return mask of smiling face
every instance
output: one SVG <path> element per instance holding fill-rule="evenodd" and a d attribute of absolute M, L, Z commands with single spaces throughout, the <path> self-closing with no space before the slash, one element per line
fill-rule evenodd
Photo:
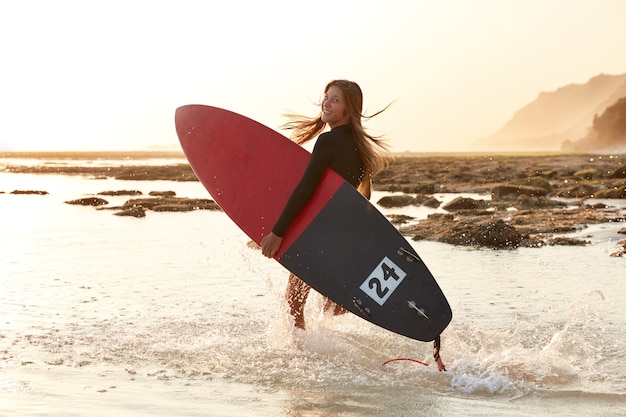
<path fill-rule="evenodd" d="M 348 123 L 349 117 L 346 111 L 346 106 L 343 91 L 338 86 L 332 85 L 326 91 L 322 104 L 322 114 L 321 119 L 331 127 L 331 129 L 337 126 L 343 125 Z"/>

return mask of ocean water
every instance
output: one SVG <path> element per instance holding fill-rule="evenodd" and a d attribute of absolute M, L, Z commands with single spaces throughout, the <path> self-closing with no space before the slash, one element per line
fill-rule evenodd
<path fill-rule="evenodd" d="M 280 265 L 248 246 L 249 239 L 221 212 L 199 211 L 183 213 L 149 213 L 141 219 L 114 216 L 111 211 L 66 204 L 62 202 L 107 190 L 136 189 L 143 192 L 172 190 L 182 197 L 207 197 L 200 183 L 98 180 L 81 177 L 0 173 L 0 284 L 0 416 L 519 416 L 626 415 L 626 315 L 623 311 L 626 294 L 626 259 L 609 256 L 619 248 L 621 224 L 594 225 L 577 233 L 592 243 L 584 247 L 550 247 L 501 251 L 460 247 L 430 242 L 411 242 L 434 274 L 452 306 L 454 319 L 442 336 L 442 357 L 448 372 L 438 372 L 432 357 L 432 345 L 398 336 L 351 315 L 331 318 L 322 312 L 321 298 L 313 293 L 306 310 L 308 331 L 295 331 L 290 325 L 283 298 L 287 275 Z M 383 211 L 426 216 L 431 209 L 413 208 Z M 11 195 L 13 189 L 46 190 L 50 195 Z M 399 357 L 416 358 L 430 366 L 400 360 L 383 366 L 386 360 Z M 106 197 L 114 206 L 129 197 Z"/>

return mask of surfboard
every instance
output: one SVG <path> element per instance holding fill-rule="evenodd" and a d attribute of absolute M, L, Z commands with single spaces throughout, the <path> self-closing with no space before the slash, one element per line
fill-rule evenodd
<path fill-rule="evenodd" d="M 409 243 L 376 207 L 334 171 L 328 169 L 312 198 L 287 231 L 275 259 L 322 294 L 361 318 L 388 330 L 421 341 L 433 341 L 447 327 L 452 317 L 452 311 L 442 291 L 426 265 Z M 203 105 L 187 105 L 176 109 L 175 124 L 181 146 L 192 169 L 214 200 L 233 221 L 257 244 L 270 232 L 293 190 L 303 174 L 311 154 L 281 134 L 249 118 L 227 110 Z"/>

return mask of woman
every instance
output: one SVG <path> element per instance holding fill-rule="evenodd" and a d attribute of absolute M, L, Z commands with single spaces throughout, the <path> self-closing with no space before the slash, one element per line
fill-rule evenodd
<path fill-rule="evenodd" d="M 362 115 L 363 98 L 361 89 L 355 82 L 344 80 L 333 80 L 326 86 L 319 115 L 313 118 L 292 115 L 285 128 L 293 130 L 292 138 L 301 145 L 320 135 L 313 149 L 310 161 L 300 181 L 292 193 L 281 215 L 270 233 L 264 237 L 261 243 L 262 254 L 270 258 L 274 256 L 280 246 L 284 233 L 313 195 L 325 171 L 329 166 L 369 199 L 371 194 L 371 177 L 386 166 L 387 158 L 387 147 L 381 140 L 368 134 L 360 123 L 362 118 L 368 119 L 381 113 L 384 109 L 369 117 Z M 294 318 L 296 327 L 305 329 L 303 312 L 305 303 L 311 287 L 290 273 L 286 295 L 291 314 Z M 327 300 L 325 309 L 329 310 L 334 308 L 334 315 L 345 313 L 344 309 Z M 330 131 L 320 134 L 328 126 Z"/>

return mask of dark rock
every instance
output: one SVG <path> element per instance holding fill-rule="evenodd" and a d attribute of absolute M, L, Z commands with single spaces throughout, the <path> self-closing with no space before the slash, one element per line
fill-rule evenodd
<path fill-rule="evenodd" d="M 478 246 L 482 246 L 501 249 L 502 248 L 515 248 L 519 246 L 524 237 L 512 226 L 499 219 L 494 221 L 486 221 L 479 223 L 466 223 L 459 228 L 457 228 L 453 238 L 465 245 Z"/>
<path fill-rule="evenodd" d="M 626 164 L 624 164 L 616 169 L 612 174 L 611 177 L 614 178 L 626 178 Z"/>
<path fill-rule="evenodd" d="M 516 199 L 518 196 L 523 195 L 538 197 L 541 196 L 545 196 L 549 193 L 545 188 L 528 186 L 521 185 L 501 184 L 495 186 L 491 188 L 491 196 L 493 200 L 510 199 Z"/>
<path fill-rule="evenodd" d="M 489 205 L 483 200 L 475 200 L 471 198 L 463 197 L 458 197 L 445 204 L 442 208 L 448 211 L 455 211 L 464 209 L 467 210 L 472 210 L 484 208 Z"/>
<path fill-rule="evenodd" d="M 436 208 L 440 206 L 441 204 L 441 202 L 435 198 L 433 197 L 427 197 L 422 201 L 422 205 L 431 208 Z"/>
<path fill-rule="evenodd" d="M 443 221 L 445 222 L 449 221 L 453 221 L 455 217 L 453 214 L 445 213 L 434 213 L 427 216 L 427 218 L 431 220 Z"/>
<path fill-rule="evenodd" d="M 124 207 L 117 205 L 119 206 L 101 206 L 96 208 L 96 210 L 101 211 L 112 211 L 117 210 L 117 211 L 125 209 L 124 208 Z"/>
<path fill-rule="evenodd" d="M 165 204 L 161 205 L 156 205 L 152 207 L 152 210 L 156 212 L 181 212 L 192 211 L 198 209 L 194 205 L 182 204 Z"/>
<path fill-rule="evenodd" d="M 151 196 L 170 197 L 175 197 L 176 195 L 177 194 L 173 191 L 152 191 L 148 193 Z"/>
<path fill-rule="evenodd" d="M 512 184 L 544 189 L 549 193 L 553 191 L 553 187 L 551 184 L 549 179 L 545 177 L 540 175 L 530 176 L 512 181 Z"/>
<path fill-rule="evenodd" d="M 140 166 L 118 167 L 112 175 L 119 180 L 163 180 L 186 181 L 197 181 L 197 178 L 189 165 L 180 165 L 164 166 Z"/>
<path fill-rule="evenodd" d="M 592 197 L 599 190 L 599 186 L 588 183 L 582 182 L 584 183 L 579 183 L 563 188 L 558 189 L 555 194 L 556 196 L 566 198 L 577 198 Z"/>
<path fill-rule="evenodd" d="M 493 217 L 494 213 L 495 212 L 491 210 L 479 209 L 461 209 L 454 212 L 458 216 L 470 218 L 472 217 L 479 218 L 487 216 Z"/>
<path fill-rule="evenodd" d="M 616 252 L 611 254 L 610 256 L 615 257 L 622 257 L 626 256 L 626 240 L 623 240 L 619 242 L 622 246 L 622 249 Z"/>
<path fill-rule="evenodd" d="M 411 193 L 420 194 L 434 194 L 436 190 L 436 184 L 432 183 L 430 184 L 423 184 L 417 185 L 413 187 Z"/>
<path fill-rule="evenodd" d="M 385 184 L 382 186 L 375 189 L 379 190 L 391 192 L 405 192 L 405 188 L 401 185 L 396 184 L 392 183 L 393 184 Z"/>
<path fill-rule="evenodd" d="M 129 216 L 139 218 L 145 217 L 146 216 L 145 209 L 140 206 L 136 206 L 138 207 L 133 207 L 114 213 L 114 215 L 119 216 Z"/>
<path fill-rule="evenodd" d="M 589 224 L 625 221 L 619 209 L 594 209 L 588 206 L 568 207 L 552 207 L 550 202 L 547 207 L 535 207 L 525 210 L 497 210 L 466 209 L 444 214 L 439 213 L 431 214 L 424 220 L 400 228 L 400 232 L 417 240 L 431 240 L 458 245 L 482 246 L 496 248 L 541 247 L 547 244 L 581 244 L 577 239 L 562 238 L 552 241 L 548 241 L 553 235 L 574 232 Z"/>
<path fill-rule="evenodd" d="M 387 216 L 391 223 L 395 225 L 400 225 L 405 224 L 415 219 L 415 218 L 411 216 L 405 215 L 392 214 L 392 215 Z"/>
<path fill-rule="evenodd" d="M 560 233 L 569 233 L 577 231 L 579 229 L 573 225 L 553 225 L 542 223 L 535 224 L 529 225 L 517 225 L 516 222 L 512 222 L 520 233 L 524 234 L 528 234 L 549 235 Z"/>
<path fill-rule="evenodd" d="M 626 184 L 621 184 L 605 190 L 601 190 L 595 193 L 595 197 L 599 199 L 621 199 L 626 198 Z"/>
<path fill-rule="evenodd" d="M 23 166 L 7 166 L 5 172 L 12 172 L 46 174 L 79 175 L 89 175 L 94 178 L 115 178 L 121 180 L 147 180 L 192 181 L 199 181 L 188 164 L 180 164 L 160 166 L 146 166 L 141 164 L 134 166 L 113 166 L 109 167 L 103 166 L 53 166 L 45 165 Z"/>
<path fill-rule="evenodd" d="M 548 244 L 554 246 L 558 245 L 561 246 L 586 246 L 589 242 L 582 240 L 573 238 L 565 237 L 556 237 L 548 239 Z"/>
<path fill-rule="evenodd" d="M 98 195 L 115 196 L 133 196 L 140 195 L 144 194 L 140 191 L 136 190 L 119 190 L 115 191 L 105 191 L 98 193 Z"/>
<path fill-rule="evenodd" d="M 574 173 L 573 176 L 574 179 L 583 180 L 591 180 L 600 177 L 599 172 L 596 168 L 584 168 Z"/>
<path fill-rule="evenodd" d="M 184 211 L 205 209 L 208 210 L 222 210 L 213 200 L 209 199 L 180 198 L 174 197 L 157 197 L 152 198 L 132 199 L 127 201 L 123 206 L 124 209 L 140 206 L 146 209 L 154 210 L 155 207 L 160 206 L 165 207 L 160 210 L 163 211 L 183 211 L 181 207 L 179 206 L 186 206 L 190 209 Z M 167 206 L 171 208 L 171 210 L 167 210 Z"/>
<path fill-rule="evenodd" d="M 419 205 L 416 198 L 406 194 L 398 194 L 400 195 L 385 196 L 378 200 L 377 204 L 383 207 L 388 208 L 399 207 L 403 207 L 411 205 Z"/>
<path fill-rule="evenodd" d="M 34 190 L 15 190 L 11 192 L 11 194 L 18 195 L 46 195 L 50 194 L 46 191 Z"/>
<path fill-rule="evenodd" d="M 515 207 L 519 209 L 547 208 L 554 207 L 565 207 L 566 203 L 543 197 L 536 197 L 525 195 L 520 195 L 517 199 L 515 203 Z"/>
<path fill-rule="evenodd" d="M 94 206 L 99 206 L 109 204 L 109 202 L 108 201 L 101 198 L 95 197 L 84 197 L 86 198 L 81 198 L 73 200 L 67 201 L 64 203 L 69 204 L 75 205 Z"/>
<path fill-rule="evenodd" d="M 465 246 L 479 246 L 497 249 L 511 249 L 519 246 L 525 237 L 512 226 L 499 219 L 495 220 L 486 220 L 481 222 L 465 220 L 456 221 L 443 227 L 437 228 L 432 228 L 426 227 L 429 231 L 427 235 L 423 234 L 415 234 L 412 240 L 419 240 L 424 238 L 451 244 Z"/>

